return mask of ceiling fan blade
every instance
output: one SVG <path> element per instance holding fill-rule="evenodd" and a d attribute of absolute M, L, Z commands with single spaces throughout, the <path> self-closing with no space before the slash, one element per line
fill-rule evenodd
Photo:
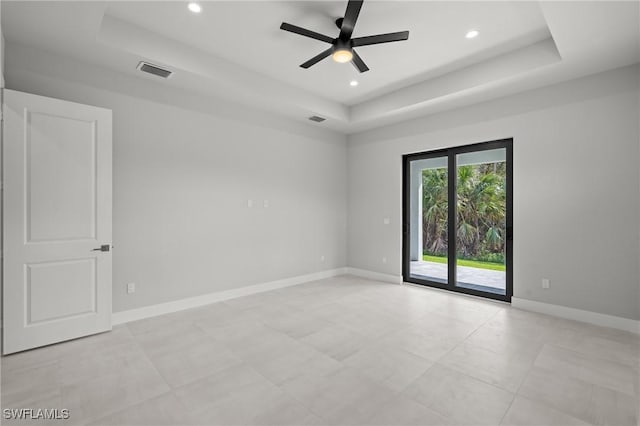
<path fill-rule="evenodd" d="M 301 35 L 318 40 L 328 43 L 334 43 L 332 38 L 322 34 L 306 29 L 290 24 L 283 22 L 280 27 L 280 29 Z"/>
<path fill-rule="evenodd" d="M 333 51 L 333 47 L 332 47 L 328 49 L 315 56 L 309 60 L 299 66 L 306 69 L 310 67 L 325 58 L 331 55 Z"/>
<path fill-rule="evenodd" d="M 356 68 L 361 73 L 368 71 L 369 69 L 360 56 L 354 51 L 352 51 L 353 57 L 351 62 Z"/>
<path fill-rule="evenodd" d="M 407 40 L 409 36 L 409 31 L 398 32 L 385 34 L 374 35 L 372 36 L 360 37 L 352 39 L 352 45 L 353 47 L 370 45 L 384 43 L 400 41 Z"/>
<path fill-rule="evenodd" d="M 349 0 L 342 23 L 339 38 L 344 41 L 348 41 L 351 37 L 359 14 L 364 0 Z"/>

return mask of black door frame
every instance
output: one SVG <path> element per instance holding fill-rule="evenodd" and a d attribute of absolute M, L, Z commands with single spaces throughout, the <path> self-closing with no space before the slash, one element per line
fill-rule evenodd
<path fill-rule="evenodd" d="M 513 138 L 504 139 L 424 152 L 403 155 L 403 186 L 402 190 L 403 206 L 403 237 L 402 241 L 403 259 L 402 271 L 404 282 L 419 284 L 492 299 L 510 302 L 513 294 Z M 497 294 L 456 286 L 456 238 L 451 238 L 451 230 L 455 229 L 456 217 L 456 203 L 451 203 L 451 200 L 457 200 L 457 172 L 456 158 L 457 154 L 495 149 L 506 148 L 506 211 L 506 295 Z M 449 207 L 454 207 L 448 209 L 448 279 L 446 284 L 439 282 L 411 277 L 410 272 L 410 163 L 410 161 L 446 156 L 448 160 L 448 191 Z"/>

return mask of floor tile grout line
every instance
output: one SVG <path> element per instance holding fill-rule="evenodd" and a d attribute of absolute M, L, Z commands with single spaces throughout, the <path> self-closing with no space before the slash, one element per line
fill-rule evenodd
<path fill-rule="evenodd" d="M 592 356 L 583 352 L 567 347 L 559 345 L 554 342 L 544 342 L 545 346 L 546 345 L 552 346 L 558 349 L 565 350 L 588 360 L 593 360 L 607 362 L 619 366 L 634 369 L 634 366 L 618 361 L 598 356 Z"/>
<path fill-rule="evenodd" d="M 460 374 L 475 380 L 479 381 L 507 392 L 512 395 L 511 401 L 509 405 L 503 414 L 499 423 L 497 424 L 502 424 L 502 422 L 512 405 L 514 400 L 515 400 L 516 394 L 512 392 L 494 384 L 488 382 L 479 378 L 472 376 L 464 372 L 459 371 L 456 369 L 440 363 L 440 361 L 446 357 L 463 344 L 474 334 L 495 317 L 505 308 L 501 308 L 488 318 L 472 332 L 445 354 L 440 357 L 433 365 L 440 365 L 453 370 Z"/>
<path fill-rule="evenodd" d="M 447 419 L 455 422 L 455 420 L 449 416 L 439 411 L 437 408 L 428 406 L 422 402 L 413 397 L 406 395 L 405 397 L 417 403 L 422 406 L 427 408 L 437 413 L 443 417 Z M 438 365 L 443 366 L 435 362 L 424 372 L 424 373 L 414 380 L 401 392 L 398 395 L 404 394 L 405 391 L 416 382 L 425 375 L 433 368 Z"/>
<path fill-rule="evenodd" d="M 173 392 L 173 391 L 182 386 L 174 386 L 169 383 L 167 379 L 158 368 L 152 357 L 144 347 L 140 341 L 134 335 L 134 340 L 137 345 L 143 353 L 157 374 L 163 381 L 167 386 L 170 389 L 162 395 Z M 197 328 L 197 325 L 194 323 L 190 323 L 195 327 Z M 201 379 L 198 379 L 186 384 L 192 383 Z M 209 335 L 205 333 L 207 336 L 213 340 Z M 175 349 L 176 352 L 181 349 Z"/>
<path fill-rule="evenodd" d="M 583 421 L 591 425 L 595 425 L 596 424 L 584 418 L 581 418 L 563 410 L 558 407 L 554 406 L 543 400 L 536 398 L 532 396 L 524 395 L 520 394 L 520 391 L 524 383 L 533 369 L 532 367 L 527 375 L 519 386 L 516 396 L 527 399 L 551 409 L 555 410 L 575 419 Z M 592 388 L 594 386 L 599 386 L 591 383 L 585 382 L 583 383 Z M 549 372 L 550 373 L 554 373 L 550 370 L 544 369 L 540 367 L 537 367 Z M 580 379 L 574 379 L 581 381 Z M 592 393 L 593 388 L 590 392 Z"/>
<path fill-rule="evenodd" d="M 317 416 L 326 421 L 326 420 L 321 414 L 314 411 L 303 401 L 292 395 L 279 384 L 273 381 L 243 359 L 239 357 L 244 365 L 269 383 L 277 388 L 283 394 L 293 399 L 307 409 L 309 413 Z M 299 342 L 298 339 L 294 339 L 278 330 L 272 328 L 260 321 L 256 321 L 263 326 L 290 338 L 295 341 L 312 349 L 320 355 L 327 356 L 311 346 L 312 345 L 307 345 L 303 342 Z M 207 333 L 207 331 L 197 324 L 194 324 L 213 339 L 215 339 Z M 334 360 L 340 364 L 342 369 L 347 368 L 339 360 Z M 214 374 L 206 377 L 215 376 L 215 372 Z M 182 386 L 187 386 L 190 384 L 186 384 Z M 234 351 L 230 347 L 229 350 Z M 233 353 L 238 357 L 237 353 Z"/>
<path fill-rule="evenodd" d="M 513 397 L 509 405 L 509 406 L 503 415 L 498 425 L 502 425 L 505 418 L 511 409 L 515 400 L 519 395 L 520 390 L 527 378 L 530 374 L 532 369 L 533 369 L 535 362 L 535 361 L 539 356 L 542 349 L 540 349 L 534 360 L 532 362 L 527 372 L 521 380 L 517 390 L 513 393 Z"/>
<path fill-rule="evenodd" d="M 500 420 L 498 423 L 498 425 L 502 425 L 504 421 L 505 418 L 511 409 L 515 400 L 518 395 L 516 394 L 512 394 L 512 397 L 508 407 L 507 408 L 500 419 Z"/>
<path fill-rule="evenodd" d="M 448 356 L 456 349 L 462 345 L 464 343 L 474 334 L 481 328 L 494 318 L 496 316 L 497 316 L 501 310 L 502 309 L 498 310 L 492 315 L 483 322 L 471 332 L 463 339 L 457 344 L 444 354 L 434 362 L 438 363 L 443 359 Z"/>

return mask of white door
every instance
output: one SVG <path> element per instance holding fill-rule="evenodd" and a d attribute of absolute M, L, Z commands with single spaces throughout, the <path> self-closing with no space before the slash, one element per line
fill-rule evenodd
<path fill-rule="evenodd" d="M 104 331 L 111 330 L 112 268 L 111 244 L 112 240 L 112 121 L 109 110 L 4 89 L 3 122 L 3 252 L 3 354 L 11 353 Z"/>

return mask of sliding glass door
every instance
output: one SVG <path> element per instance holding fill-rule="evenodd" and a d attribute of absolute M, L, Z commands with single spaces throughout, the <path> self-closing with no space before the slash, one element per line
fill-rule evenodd
<path fill-rule="evenodd" d="M 512 293 L 512 211 L 512 140 L 510 139 L 404 156 L 404 196 L 403 275 L 405 281 L 502 300 L 510 301 Z"/>

